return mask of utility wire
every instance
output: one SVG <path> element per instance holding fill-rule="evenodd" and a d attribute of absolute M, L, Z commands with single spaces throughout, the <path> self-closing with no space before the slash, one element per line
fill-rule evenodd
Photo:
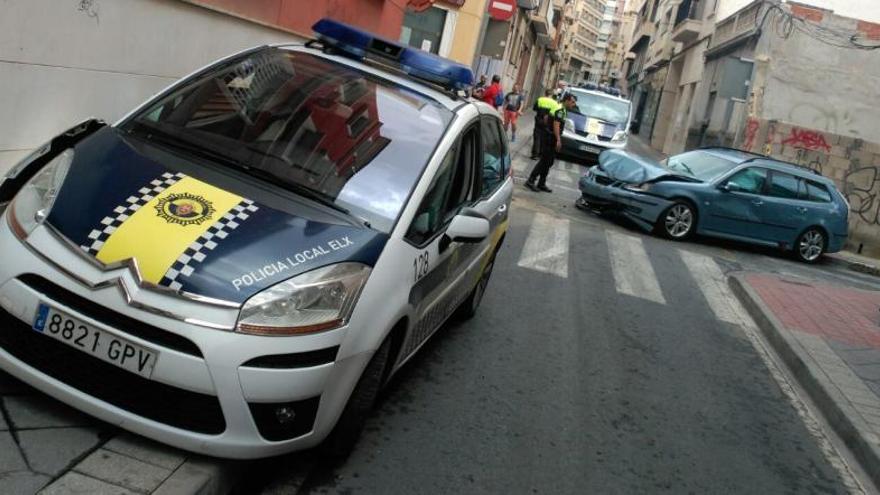
<path fill-rule="evenodd" d="M 880 49 L 880 41 L 873 44 L 865 44 L 860 41 L 868 38 L 861 33 L 837 28 L 832 28 L 818 24 L 796 16 L 786 10 L 778 0 L 764 0 L 763 5 L 767 6 L 762 16 L 756 16 L 756 28 L 760 31 L 765 29 L 769 22 L 774 33 L 782 39 L 788 39 L 796 31 L 825 44 L 835 47 L 846 49 L 875 50 Z"/>

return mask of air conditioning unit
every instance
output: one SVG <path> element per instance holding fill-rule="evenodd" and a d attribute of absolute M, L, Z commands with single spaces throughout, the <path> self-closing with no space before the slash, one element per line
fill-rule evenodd
<path fill-rule="evenodd" d="M 517 0 L 518 7 L 527 10 L 534 10 L 538 8 L 541 0 Z"/>

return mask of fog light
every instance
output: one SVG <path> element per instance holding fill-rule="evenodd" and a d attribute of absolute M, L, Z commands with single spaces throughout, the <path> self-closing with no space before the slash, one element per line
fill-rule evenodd
<path fill-rule="evenodd" d="M 295 412 L 292 407 L 282 406 L 283 407 L 278 407 L 275 411 L 276 418 L 280 424 L 288 424 L 294 421 L 296 416 Z"/>

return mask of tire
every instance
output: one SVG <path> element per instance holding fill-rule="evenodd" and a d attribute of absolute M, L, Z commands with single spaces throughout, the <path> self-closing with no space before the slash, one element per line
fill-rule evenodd
<path fill-rule="evenodd" d="M 697 213 L 695 208 L 690 202 L 679 200 L 669 207 L 658 217 L 655 229 L 660 235 L 668 239 L 675 240 L 685 240 L 691 237 L 696 229 L 697 219 Z"/>
<path fill-rule="evenodd" d="M 456 311 L 456 317 L 461 320 L 467 320 L 473 318 L 476 314 L 478 308 L 482 300 L 494 267 L 497 250 L 492 255 L 488 263 L 484 269 L 479 280 L 474 288 L 464 302 L 463 302 Z"/>
<path fill-rule="evenodd" d="M 344 460 L 348 457 L 360 436 L 366 421 L 375 404 L 383 385 L 390 354 L 391 339 L 389 336 L 374 354 L 364 370 L 341 415 L 332 431 L 318 448 L 318 453 L 326 459 L 336 462 Z"/>
<path fill-rule="evenodd" d="M 810 227 L 799 235 L 793 247 L 793 253 L 796 259 L 802 262 L 810 264 L 817 262 L 823 255 L 827 247 L 827 236 L 823 230 L 817 227 Z"/>

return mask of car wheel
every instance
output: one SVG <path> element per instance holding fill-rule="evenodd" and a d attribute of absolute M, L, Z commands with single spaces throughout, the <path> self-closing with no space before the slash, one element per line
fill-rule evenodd
<path fill-rule="evenodd" d="M 684 240 L 691 236 L 695 229 L 697 216 L 694 207 L 689 203 L 682 201 L 678 201 L 664 211 L 658 219 L 656 227 L 657 231 L 665 237 L 674 240 Z"/>
<path fill-rule="evenodd" d="M 343 411 L 337 423 L 331 432 L 318 448 L 318 452 L 324 457 L 332 461 L 341 461 L 348 457 L 357 442 L 382 387 L 385 376 L 390 354 L 391 339 L 387 338 L 375 353 L 364 370 Z"/>
<path fill-rule="evenodd" d="M 821 229 L 815 228 L 808 229 L 799 236 L 794 247 L 794 253 L 797 259 L 803 262 L 810 263 L 815 263 L 821 257 L 825 250 L 827 241 L 824 233 Z"/>
<path fill-rule="evenodd" d="M 484 269 L 480 278 L 472 292 L 457 310 L 457 317 L 462 320 L 466 320 L 471 318 L 475 315 L 484 295 L 495 264 L 496 253 L 493 253 L 488 263 Z"/>

